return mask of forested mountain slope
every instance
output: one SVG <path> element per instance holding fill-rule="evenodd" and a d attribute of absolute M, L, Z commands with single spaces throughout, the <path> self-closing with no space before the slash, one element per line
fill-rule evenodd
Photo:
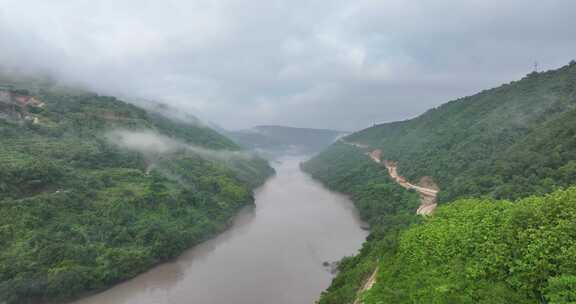
<path fill-rule="evenodd" d="M 273 171 L 265 161 L 246 152 L 233 142 L 214 131 L 201 125 L 175 121 L 116 99 L 81 91 L 5 82 L 0 87 L 0 303 L 33 303 L 74 297 L 86 291 L 101 289 L 121 280 L 132 277 L 159 262 L 175 256 L 187 248 L 222 230 L 239 208 L 253 203 L 252 189 L 262 183 Z"/>
<path fill-rule="evenodd" d="M 549 192 L 556 186 L 565 186 L 574 181 L 576 153 L 576 62 L 557 70 L 531 74 L 521 80 L 471 96 L 452 101 L 433 109 L 414 119 L 375 126 L 348 136 L 346 140 L 365 144 L 383 150 L 383 158 L 398 161 L 400 173 L 411 180 L 417 180 L 423 176 L 432 176 L 442 190 L 440 199 L 445 201 L 464 196 L 488 195 L 500 198 L 516 198 L 535 193 L 543 194 Z"/>
<path fill-rule="evenodd" d="M 351 195 L 363 216 L 371 222 L 373 232 L 360 255 L 344 260 L 341 271 L 319 303 L 351 303 L 356 299 L 359 288 L 375 267 L 365 266 L 380 264 L 380 275 L 367 303 L 537 303 L 544 299 L 561 299 L 551 303 L 570 303 L 567 299 L 576 299 L 551 294 L 551 290 L 560 286 L 576 290 L 573 276 L 576 272 L 576 256 L 566 253 L 575 250 L 576 240 L 563 221 L 574 222 L 574 214 L 543 209 L 575 208 L 574 191 L 558 192 L 553 198 L 539 197 L 538 207 L 523 202 L 531 208 L 511 207 L 504 212 L 519 213 L 526 208 L 528 215 L 500 214 L 510 202 L 493 202 L 492 199 L 513 199 L 545 194 L 576 183 L 576 62 L 557 70 L 531 74 L 519 81 L 450 102 L 410 120 L 374 126 L 346 137 L 303 165 L 305 170 L 331 188 Z M 449 214 L 449 220 L 414 218 L 416 197 L 406 196 L 407 191 L 392 183 L 383 167 L 371 162 L 365 154 L 367 149 L 382 149 L 382 159 L 397 161 L 399 173 L 414 182 L 425 176 L 433 178 L 440 188 L 439 198 L 441 203 L 467 197 L 483 197 L 466 202 L 442 207 L 438 217 Z M 490 256 L 486 246 L 465 239 L 475 237 L 474 230 L 483 231 L 493 229 L 496 251 L 511 247 L 512 263 L 500 261 L 501 256 Z M 404 228 L 415 225 L 412 231 L 421 231 L 430 225 L 428 221 L 442 222 L 428 240 L 422 235 L 413 238 Z M 566 258 L 537 259 L 529 254 L 545 255 L 554 248 L 553 243 L 561 239 Z M 522 249 L 514 238 L 524 228 L 535 233 Z M 462 238 L 455 238 L 455 234 L 447 234 L 458 221 L 463 221 Z M 543 223 L 558 223 L 567 234 L 552 237 L 557 231 Z M 519 221 L 524 217 L 534 216 L 526 226 L 515 226 L 508 221 Z M 459 255 L 458 250 L 467 248 L 477 252 L 477 256 Z M 384 186 L 397 190 L 398 195 L 378 192 Z M 483 222 L 477 223 L 467 218 L 476 216 L 475 212 L 484 215 Z M 418 257 L 405 257 L 415 249 L 423 253 Z M 477 211 L 464 212 L 473 204 L 479 204 Z M 444 254 L 439 258 L 432 256 L 429 264 L 423 256 Z M 521 269 L 525 272 L 517 276 L 512 273 Z M 488 291 L 494 291 L 494 297 L 488 297 Z M 382 171 L 381 175 L 373 174 L 374 170 Z M 466 281 L 460 276 L 470 275 Z M 529 215 L 539 210 L 539 215 Z M 429 242 L 440 242 L 433 246 Z"/>

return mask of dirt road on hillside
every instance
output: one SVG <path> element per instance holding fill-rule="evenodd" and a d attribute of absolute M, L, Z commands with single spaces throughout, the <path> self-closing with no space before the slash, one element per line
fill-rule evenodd
<path fill-rule="evenodd" d="M 361 299 L 361 295 L 363 292 L 368 290 L 371 289 L 376 282 L 376 277 L 379 269 L 377 266 L 369 278 L 358 292 L 358 297 L 357 295 L 356 299 L 353 304 L 360 304 L 362 303 Z"/>
<path fill-rule="evenodd" d="M 395 161 L 386 160 L 382 161 L 382 150 L 376 149 L 366 153 L 372 160 L 378 164 L 383 164 L 386 168 L 391 178 L 398 184 L 406 189 L 412 189 L 419 193 L 420 197 L 420 205 L 416 212 L 419 215 L 431 215 L 437 206 L 437 196 L 439 189 L 432 179 L 431 177 L 423 177 L 418 185 L 414 185 L 408 181 L 398 173 L 398 165 Z M 372 274 L 359 290 L 358 289 L 357 297 L 353 304 L 362 304 L 361 297 L 362 293 L 372 288 L 376 282 L 376 278 L 378 271 L 378 267 L 376 267 Z M 353 146 L 360 149 L 365 149 L 370 150 L 369 146 L 362 144 L 349 142 L 341 140 L 342 143 Z"/>
<path fill-rule="evenodd" d="M 409 182 L 403 177 L 398 174 L 397 163 L 389 160 L 381 161 L 382 151 L 377 149 L 367 153 L 373 161 L 379 164 L 384 164 L 387 169 L 390 176 L 393 180 L 401 186 L 407 189 L 412 189 L 419 193 L 420 197 L 420 205 L 416 212 L 418 215 L 428 215 L 432 213 L 437 206 L 436 198 L 439 190 L 430 177 L 423 177 L 419 185 L 415 185 Z"/>

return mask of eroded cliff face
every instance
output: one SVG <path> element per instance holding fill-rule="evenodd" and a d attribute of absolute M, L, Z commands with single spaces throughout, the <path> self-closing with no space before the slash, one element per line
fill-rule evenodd
<path fill-rule="evenodd" d="M 43 101 L 31 95 L 25 91 L 21 91 L 8 88 L 0 88 L 0 119 L 5 119 L 23 121 L 30 121 L 34 123 L 39 123 L 39 118 L 37 114 L 39 112 L 44 108 L 45 104 Z"/>

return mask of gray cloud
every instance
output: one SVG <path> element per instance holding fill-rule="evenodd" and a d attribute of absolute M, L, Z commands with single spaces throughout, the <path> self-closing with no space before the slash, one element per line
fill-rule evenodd
<path fill-rule="evenodd" d="M 571 0 L 472 0 L 468 1 L 448 0 L 394 0 L 320 1 L 280 0 L 264 1 L 230 0 L 113 1 L 59 0 L 50 1 L 0 0 L 0 63 L 31 69 L 50 70 L 64 80 L 86 84 L 101 92 L 162 101 L 228 128 L 245 128 L 257 124 L 285 124 L 293 126 L 356 129 L 378 122 L 408 118 L 447 100 L 518 78 L 531 71 L 532 63 L 537 60 L 544 69 L 560 67 L 576 56 L 576 2 Z"/>

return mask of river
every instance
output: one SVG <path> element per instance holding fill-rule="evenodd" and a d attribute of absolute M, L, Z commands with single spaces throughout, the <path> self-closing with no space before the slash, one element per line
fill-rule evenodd
<path fill-rule="evenodd" d="M 78 300 L 76 304 L 312 304 L 329 285 L 333 276 L 329 268 L 322 264 L 326 261 L 336 261 L 345 256 L 356 253 L 367 235 L 350 200 L 344 196 L 328 190 L 299 170 L 299 158 L 285 158 L 275 165 L 277 173 L 255 192 L 255 207 L 245 208 L 236 216 L 233 224 L 226 232 L 189 250 L 173 261 L 159 265 L 147 272 L 103 292 Z"/>

